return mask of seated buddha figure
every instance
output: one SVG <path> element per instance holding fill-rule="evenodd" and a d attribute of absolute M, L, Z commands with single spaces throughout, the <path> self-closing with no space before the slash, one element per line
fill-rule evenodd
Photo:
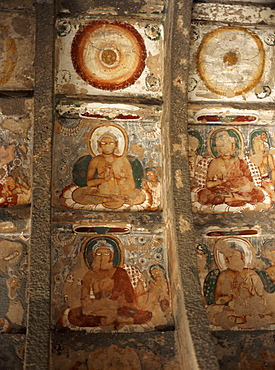
<path fill-rule="evenodd" d="M 104 132 L 99 138 L 97 142 L 99 154 L 92 158 L 89 163 L 86 178 L 87 186 L 79 188 L 74 191 L 72 196 L 75 202 L 86 205 L 95 204 L 95 205 L 100 204 L 107 208 L 114 209 L 118 208 L 125 204 L 130 206 L 140 204 L 144 202 L 146 196 L 142 190 L 136 188 L 131 165 L 125 155 L 119 155 L 115 154 L 118 145 L 118 141 L 115 135 L 110 132 Z"/>
<path fill-rule="evenodd" d="M 127 272 L 124 268 L 116 266 L 114 262 L 115 251 L 113 246 L 105 240 L 99 240 L 88 254 L 87 259 L 92 261 L 89 269 L 83 277 L 81 284 L 81 306 L 70 309 L 68 313 L 68 323 L 81 327 L 109 326 L 112 325 L 115 327 L 126 324 L 142 324 L 148 321 L 152 318 L 152 313 L 149 311 L 140 310 L 138 306 L 136 293 L 134 290 Z"/>
<path fill-rule="evenodd" d="M 206 183 L 206 187 L 199 191 L 198 195 L 199 201 L 202 205 L 210 204 L 214 205 L 221 204 L 226 204 L 230 206 L 241 206 L 247 203 L 254 204 L 262 202 L 264 198 L 264 193 L 260 188 L 255 186 L 250 171 L 249 167 L 246 161 L 236 155 L 236 138 L 231 136 L 226 129 L 218 130 L 212 140 L 218 156 L 210 162 L 207 173 Z"/>

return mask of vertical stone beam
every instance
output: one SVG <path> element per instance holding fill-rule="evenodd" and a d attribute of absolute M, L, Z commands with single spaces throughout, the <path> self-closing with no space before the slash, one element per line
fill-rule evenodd
<path fill-rule="evenodd" d="M 173 195 L 173 199 L 168 199 L 168 204 L 174 204 L 172 231 L 172 240 L 177 251 L 177 259 L 179 263 L 179 283 L 172 288 L 172 292 L 176 298 L 175 304 L 176 308 L 175 317 L 181 356 L 183 364 L 186 369 L 217 369 L 218 365 L 215 355 L 203 304 L 198 280 L 196 260 L 195 244 L 191 205 L 188 160 L 187 124 L 188 82 L 189 40 L 192 4 L 192 0 L 175 0 L 173 12 L 172 39 L 172 49 L 170 54 L 171 62 L 171 79 L 170 126 L 171 184 L 172 191 L 168 191 L 169 196 Z"/>
<path fill-rule="evenodd" d="M 53 22 L 54 6 L 52 0 L 37 0 L 36 7 L 36 45 L 35 68 L 34 119 L 33 177 L 32 223 L 30 259 L 29 305 L 25 369 L 49 369 L 50 320 L 50 246 L 51 178 L 51 145 L 53 114 L 52 100 L 53 94 L 53 54 L 54 50 L 53 43 Z"/>

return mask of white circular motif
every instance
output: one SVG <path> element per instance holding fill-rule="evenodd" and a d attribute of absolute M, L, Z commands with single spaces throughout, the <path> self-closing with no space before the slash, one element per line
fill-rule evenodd
<path fill-rule="evenodd" d="M 265 61 L 265 54 L 263 44 L 258 36 L 245 28 L 239 27 L 228 27 L 214 30 L 205 36 L 199 48 L 197 58 L 197 71 L 208 89 L 217 94 L 231 97 L 236 96 L 249 91 L 255 87 L 260 81 L 263 74 Z"/>

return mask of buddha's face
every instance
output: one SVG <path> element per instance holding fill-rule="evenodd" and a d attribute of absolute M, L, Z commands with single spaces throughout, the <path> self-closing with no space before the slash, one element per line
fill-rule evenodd
<path fill-rule="evenodd" d="M 151 171 L 147 171 L 146 174 L 147 177 L 149 181 L 156 181 L 157 179 L 157 174 L 153 171 L 149 170 Z"/>
<path fill-rule="evenodd" d="M 234 271 L 238 271 L 239 272 L 243 271 L 244 267 L 245 267 L 244 256 L 239 250 L 236 250 L 232 249 L 229 254 L 228 253 L 225 260 L 228 268 Z"/>
<path fill-rule="evenodd" d="M 154 267 L 156 268 L 154 268 L 151 270 L 151 274 L 155 281 L 157 281 L 163 278 L 163 274 L 164 276 L 162 269 L 160 268 Z"/>
<path fill-rule="evenodd" d="M 98 268 L 103 269 L 107 269 L 113 266 L 112 260 L 114 255 L 114 254 L 109 248 L 101 247 L 94 252 L 94 257 L 93 266 L 95 266 Z"/>
<path fill-rule="evenodd" d="M 117 141 L 116 143 L 115 139 L 108 136 L 101 138 L 99 142 L 99 147 L 101 150 L 103 154 L 113 154 L 117 146 Z"/>
<path fill-rule="evenodd" d="M 263 141 L 267 141 L 267 134 L 264 132 L 262 132 L 261 135 L 261 137 Z"/>
<path fill-rule="evenodd" d="M 253 139 L 253 143 L 254 149 L 257 153 L 259 151 L 261 152 L 265 152 L 266 148 L 265 144 L 261 137 L 257 137 Z"/>
<path fill-rule="evenodd" d="M 219 154 L 220 155 L 228 155 L 233 154 L 234 150 L 234 141 L 231 139 L 234 139 L 230 137 L 227 131 L 221 131 L 217 133 L 216 138 L 216 147 Z"/>

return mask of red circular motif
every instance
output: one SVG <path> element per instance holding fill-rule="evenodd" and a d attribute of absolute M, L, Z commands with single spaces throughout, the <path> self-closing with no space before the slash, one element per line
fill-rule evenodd
<path fill-rule="evenodd" d="M 141 75 L 145 67 L 146 54 L 146 50 L 142 36 L 138 32 L 134 27 L 127 23 L 123 23 L 118 21 L 110 22 L 103 20 L 98 21 L 93 21 L 78 30 L 72 42 L 71 55 L 74 68 L 84 81 L 97 88 L 110 91 L 123 89 L 133 84 Z"/>

